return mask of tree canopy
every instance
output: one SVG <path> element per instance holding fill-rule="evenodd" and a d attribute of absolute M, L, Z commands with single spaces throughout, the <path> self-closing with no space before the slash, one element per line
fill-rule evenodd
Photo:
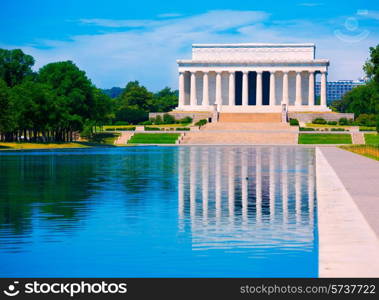
<path fill-rule="evenodd" d="M 107 123 L 122 121 L 135 124 L 148 119 L 148 112 L 152 111 L 163 112 L 168 111 L 177 106 L 178 98 L 178 92 L 167 87 L 156 93 L 151 92 L 137 81 L 128 82 L 124 89 L 114 87 L 111 91 L 118 93 L 118 97 L 113 99 L 92 84 L 86 73 L 71 61 L 52 62 L 44 66 L 37 72 L 33 72 L 34 58 L 19 49 L 11 50 L 0 49 L 0 141 L 72 141 L 74 133 L 85 131 L 91 135 L 92 130 Z"/>

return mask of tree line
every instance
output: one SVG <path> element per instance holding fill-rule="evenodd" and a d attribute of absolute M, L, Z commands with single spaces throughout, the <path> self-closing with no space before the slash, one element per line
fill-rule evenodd
<path fill-rule="evenodd" d="M 364 85 L 356 87 L 344 95 L 342 99 L 332 103 L 332 106 L 336 111 L 354 113 L 356 118 L 366 120 L 367 124 L 365 125 L 376 126 L 379 128 L 379 44 L 375 47 L 370 47 L 370 56 L 364 64 L 363 69 L 368 79 L 367 83 Z"/>
<path fill-rule="evenodd" d="M 65 142 L 75 140 L 79 133 L 85 136 L 91 136 L 98 126 L 122 122 L 134 124 L 148 119 L 148 111 L 156 111 L 161 112 L 168 111 L 177 106 L 178 96 L 177 92 L 167 88 L 155 93 L 149 91 L 137 81 L 129 82 L 118 97 L 113 99 L 107 95 L 93 84 L 84 71 L 79 69 L 72 61 L 66 61 L 50 63 L 42 67 L 36 72 L 32 70 L 35 61 L 33 57 L 24 53 L 19 49 L 8 50 L 0 48 L 0 141 L 13 142 Z"/>

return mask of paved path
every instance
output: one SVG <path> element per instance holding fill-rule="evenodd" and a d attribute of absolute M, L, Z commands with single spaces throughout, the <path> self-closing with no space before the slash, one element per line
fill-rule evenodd
<path fill-rule="evenodd" d="M 368 223 L 368 212 L 373 209 L 377 211 L 379 205 L 378 192 L 370 188 L 370 176 L 374 175 L 377 181 L 379 174 L 365 174 L 365 168 L 375 169 L 376 162 L 363 160 L 353 154 L 337 148 L 323 148 L 319 147 L 316 151 L 316 171 L 319 244 L 319 277 L 379 277 L 379 241 L 378 236 L 373 229 L 376 225 L 376 221 Z M 371 200 L 369 206 L 364 201 L 369 193 Z"/>
<path fill-rule="evenodd" d="M 337 175 L 340 179 L 348 192 L 352 197 L 355 202 L 378 237 L 379 237 L 379 162 L 351 152 L 334 147 L 320 147 L 320 149 L 329 163 L 333 168 Z"/>
<path fill-rule="evenodd" d="M 115 140 L 115 145 L 125 145 L 127 142 L 131 137 L 134 133 L 135 132 L 126 131 L 122 131 L 121 130 L 120 135 L 116 141 Z"/>

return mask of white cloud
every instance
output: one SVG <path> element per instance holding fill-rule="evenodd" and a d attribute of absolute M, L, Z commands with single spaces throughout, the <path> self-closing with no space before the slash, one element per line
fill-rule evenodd
<path fill-rule="evenodd" d="M 312 2 L 307 2 L 305 3 L 300 3 L 298 4 L 299 6 L 310 7 L 322 6 L 323 4 L 324 3 Z"/>
<path fill-rule="evenodd" d="M 315 42 L 318 48 L 318 57 L 331 59 L 330 79 L 355 78 L 362 74 L 361 67 L 368 54 L 368 47 L 374 45 L 375 38 L 372 34 L 360 43 L 350 44 L 340 40 L 334 35 L 332 30 L 320 22 L 310 22 L 302 20 L 294 20 L 290 22 L 270 21 L 270 17 L 266 12 L 252 11 L 240 11 L 222 10 L 186 17 L 177 17 L 168 19 L 146 20 L 120 20 L 88 19 L 79 21 L 92 26 L 111 27 L 120 28 L 118 32 L 74 36 L 68 41 L 45 41 L 38 46 L 19 46 L 1 45 L 10 48 L 19 47 L 36 58 L 37 63 L 36 68 L 53 61 L 72 60 L 82 69 L 86 70 L 88 75 L 97 86 L 105 88 L 116 86 L 123 86 L 130 80 L 138 80 L 152 90 L 160 89 L 167 85 L 176 88 L 177 84 L 177 73 L 176 58 L 191 58 L 191 43 L 276 42 Z"/>

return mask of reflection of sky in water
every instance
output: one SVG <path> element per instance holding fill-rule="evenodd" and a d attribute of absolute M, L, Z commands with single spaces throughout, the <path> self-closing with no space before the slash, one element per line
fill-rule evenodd
<path fill-rule="evenodd" d="M 123 149 L 90 149 L 51 151 L 10 152 L 0 153 L 0 276 L 30 277 L 56 276 L 173 277 L 246 277 L 263 276 L 268 277 L 317 276 L 317 233 L 315 229 L 314 150 L 305 148 L 281 147 L 140 147 Z"/>

